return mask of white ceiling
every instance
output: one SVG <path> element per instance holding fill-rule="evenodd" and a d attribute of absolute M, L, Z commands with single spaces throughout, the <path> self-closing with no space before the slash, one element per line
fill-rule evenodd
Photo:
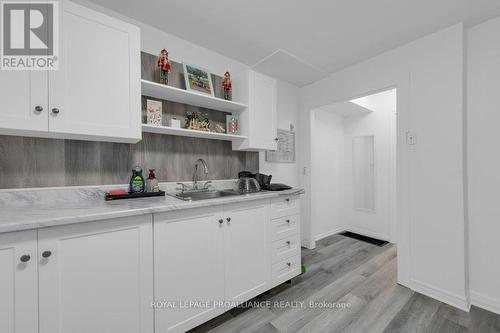
<path fill-rule="evenodd" d="M 459 22 L 472 25 L 500 15 L 500 1 L 496 0 L 291 0 L 214 0 L 210 1 L 194 0 L 92 0 L 93 2 L 187 40 L 226 55 L 250 66 L 268 61 L 263 67 L 274 70 L 273 75 L 301 86 L 317 80 L 333 72 Z M 277 68 L 284 54 L 291 64 L 305 64 L 314 73 L 306 76 L 296 68 Z"/>

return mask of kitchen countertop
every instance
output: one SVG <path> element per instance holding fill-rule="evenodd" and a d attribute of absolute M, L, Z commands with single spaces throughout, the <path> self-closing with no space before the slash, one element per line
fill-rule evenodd
<path fill-rule="evenodd" d="M 120 200 L 112 201 L 105 201 L 103 197 L 103 191 L 98 192 L 91 190 L 80 191 L 77 195 L 69 195 L 63 192 L 56 195 L 50 191 L 42 194 L 18 191 L 0 194 L 0 233 L 34 229 L 115 218 L 172 211 L 218 205 L 228 204 L 255 200 L 270 199 L 290 195 L 298 195 L 304 193 L 303 189 L 295 188 L 294 189 L 278 192 L 260 192 L 252 194 L 226 197 L 196 201 L 184 201 L 170 196 Z M 39 199 L 43 196 L 43 200 Z"/>

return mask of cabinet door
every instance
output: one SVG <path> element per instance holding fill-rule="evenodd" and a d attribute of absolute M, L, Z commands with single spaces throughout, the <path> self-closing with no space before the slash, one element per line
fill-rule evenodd
<path fill-rule="evenodd" d="M 226 218 L 225 239 L 226 285 L 226 300 L 230 302 L 246 301 L 254 297 L 267 290 L 270 282 L 270 256 L 268 248 L 269 205 L 269 201 L 261 201 L 250 204 L 246 203 L 238 204 L 227 206 L 224 213 Z"/>
<path fill-rule="evenodd" d="M 47 71 L 12 71 L 2 70 L 0 76 L 0 134 L 15 135 L 32 135 L 41 132 L 47 133 L 48 129 L 48 92 Z"/>
<path fill-rule="evenodd" d="M 40 333 L 153 333 L 153 312 L 151 306 L 153 292 L 152 216 L 148 215 L 49 228 L 39 230 L 38 253 L 40 259 L 39 274 L 39 317 Z"/>
<path fill-rule="evenodd" d="M 159 302 L 167 302 L 177 307 L 164 306 L 155 308 L 156 332 L 184 332 L 220 314 L 225 310 L 221 307 L 214 307 L 214 302 L 224 302 L 224 259 L 223 244 L 224 224 L 220 223 L 221 213 L 216 207 L 197 210 L 177 212 L 155 215 L 154 219 L 155 259 L 155 299 Z M 203 308 L 202 304 L 190 306 L 185 302 L 207 302 L 211 305 Z"/>
<path fill-rule="evenodd" d="M 65 137 L 103 141 L 136 142 L 141 138 L 140 38 L 140 32 L 138 28 L 129 24 L 64 0 L 60 7 L 60 70 L 49 73 L 49 103 L 51 111 L 49 125 L 50 131 Z"/>
<path fill-rule="evenodd" d="M 250 118 L 251 123 L 249 127 L 250 148 L 254 149 L 277 150 L 277 80 L 253 71 L 250 71 L 250 102 L 249 106 Z"/>
<path fill-rule="evenodd" d="M 37 260 L 36 231 L 25 231 L 5 234 L 0 234 L 0 332 L 5 333 L 38 333 L 38 317 Z"/>

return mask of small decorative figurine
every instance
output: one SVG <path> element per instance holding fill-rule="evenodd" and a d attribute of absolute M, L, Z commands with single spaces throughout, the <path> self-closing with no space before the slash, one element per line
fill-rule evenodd
<path fill-rule="evenodd" d="M 163 49 L 160 55 L 159 55 L 157 64 L 160 69 L 160 83 L 168 85 L 168 75 L 171 71 L 171 65 L 168 56 L 168 51 L 165 49 Z"/>
<path fill-rule="evenodd" d="M 227 70 L 224 75 L 224 79 L 222 80 L 222 84 L 224 91 L 224 92 L 223 96 L 225 100 L 231 100 L 232 98 L 232 84 L 230 76 L 230 74 Z"/>

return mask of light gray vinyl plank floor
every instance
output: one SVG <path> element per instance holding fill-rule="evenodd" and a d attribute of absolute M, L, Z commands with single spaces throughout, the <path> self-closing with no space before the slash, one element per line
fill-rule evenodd
<path fill-rule="evenodd" d="M 463 333 L 500 333 L 500 316 L 474 306 L 469 313 L 462 311 L 423 295 L 414 292 L 396 283 L 397 275 L 397 264 L 396 246 L 390 244 L 380 247 L 340 235 L 334 235 L 317 242 L 316 249 L 302 249 L 302 258 L 307 268 L 307 272 L 287 283 L 283 284 L 251 301 L 270 301 L 270 307 L 236 308 L 192 330 L 192 333 L 204 332 L 217 333 L 221 332 L 276 333 L 300 332 L 357 333 Z M 276 302 L 304 302 L 303 306 L 285 307 L 275 306 Z M 311 307 L 310 304 L 324 304 L 339 304 L 344 307 L 337 308 Z"/>

